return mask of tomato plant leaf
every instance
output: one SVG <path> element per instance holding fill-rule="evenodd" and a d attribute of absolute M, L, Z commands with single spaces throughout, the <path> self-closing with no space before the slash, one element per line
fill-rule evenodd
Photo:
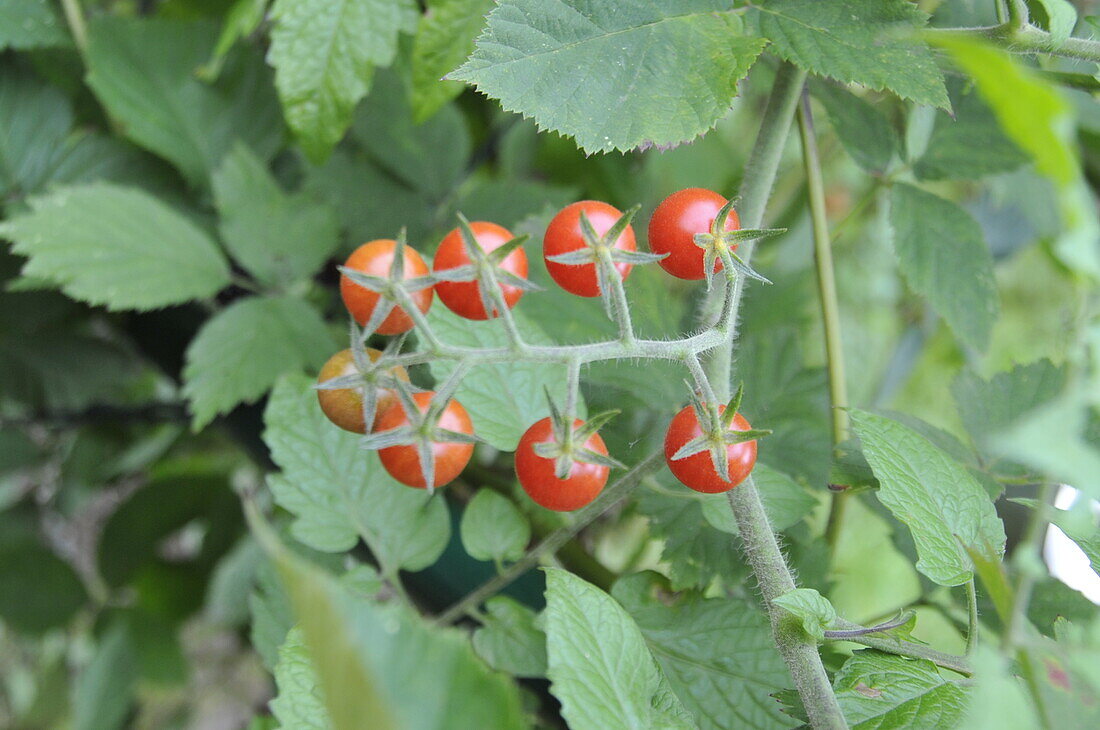
<path fill-rule="evenodd" d="M 856 651 L 834 678 L 834 689 L 845 716 L 852 730 L 868 730 L 884 728 L 928 728 L 963 727 L 961 721 L 968 699 L 968 691 L 957 682 L 946 679 L 932 663 L 926 660 L 916 660 L 871 650 Z"/>
<path fill-rule="evenodd" d="M 951 390 L 964 425 L 977 443 L 984 444 L 988 437 L 1006 428 L 1028 412 L 1054 399 L 1064 388 L 1066 381 L 1066 369 L 1052 364 L 1050 360 L 1044 359 L 1025 365 L 1018 365 L 1009 371 L 998 373 L 986 380 L 972 370 L 964 370 L 954 381 Z"/>
<path fill-rule="evenodd" d="M 50 0 L 19 0 L 0 3 L 0 51 L 10 48 L 20 50 L 43 48 L 67 47 L 72 45 L 71 39 L 66 31 L 65 24 L 57 14 Z"/>
<path fill-rule="evenodd" d="M 815 641 L 821 643 L 825 637 L 824 632 L 834 623 L 837 617 L 836 611 L 832 604 L 815 589 L 807 588 L 796 588 L 774 599 L 773 603 L 779 606 L 792 616 L 797 619 L 806 635 Z"/>
<path fill-rule="evenodd" d="M 252 147 L 263 159 L 268 159 L 282 142 L 283 130 L 268 70 L 256 52 L 243 48 L 231 57 L 215 85 L 199 81 L 194 71 L 209 58 L 215 39 L 215 28 L 208 23 L 98 16 L 89 24 L 88 63 L 88 83 L 96 95 L 132 141 L 173 163 L 194 186 L 207 187 L 210 175 L 237 139 Z"/>
<path fill-rule="evenodd" d="M 300 627 L 294 627 L 287 633 L 285 641 L 278 649 L 278 661 L 273 670 L 277 691 L 276 697 L 270 702 L 271 712 L 284 728 L 300 728 L 304 730 L 329 730 L 333 728 L 322 696 L 317 690 L 320 683 L 316 670 L 311 659 Z"/>
<path fill-rule="evenodd" d="M 815 79 L 810 84 L 813 95 L 824 107 L 829 120 L 845 149 L 856 163 L 869 172 L 883 173 L 900 150 L 901 144 L 897 132 L 883 113 L 866 100 L 837 85 Z"/>
<path fill-rule="evenodd" d="M 944 78 L 927 46 L 916 37 L 917 31 L 925 25 L 928 16 L 907 0 L 769 0 L 755 7 L 761 34 L 772 42 L 770 50 L 785 59 L 816 74 L 827 76 L 845 83 L 858 83 L 877 90 L 887 89 L 900 97 L 922 104 L 947 109 L 951 106 L 944 84 Z"/>
<path fill-rule="evenodd" d="M 140 190 L 101 183 L 57 189 L 31 201 L 31 210 L 0 225 L 0 233 L 12 240 L 16 252 L 29 257 L 22 274 L 39 277 L 57 283 L 68 296 L 93 304 L 105 305 L 110 309 L 151 309 L 211 296 L 229 283 L 228 264 L 212 239 L 193 222 L 154 197 Z"/>
<path fill-rule="evenodd" d="M 548 407 L 542 394 L 546 388 L 557 402 L 565 402 L 566 370 L 551 363 L 508 362 L 496 364 L 482 364 L 475 367 L 464 378 L 455 396 L 469 412 L 477 435 L 496 448 L 506 451 L 514 451 L 522 435 L 532 423 L 549 415 Z M 499 319 L 473 323 L 462 319 L 439 305 L 428 312 L 429 323 L 443 341 L 453 345 L 484 348 L 491 347 L 507 347 L 509 342 L 506 330 Z M 526 342 L 530 344 L 549 344 L 548 338 L 522 310 L 516 310 L 514 316 Z M 430 363 L 431 373 L 438 382 L 444 382 L 455 368 L 453 361 L 435 360 Z M 585 411 L 583 399 L 578 399 L 577 417 L 583 418 Z"/>
<path fill-rule="evenodd" d="M 971 660 L 975 675 L 975 684 L 971 689 L 963 720 L 958 726 L 980 730 L 1002 730 L 1006 728 L 1034 728 L 1040 726 L 1039 718 L 1029 696 L 1018 689 L 1019 678 L 1013 675 L 1006 657 L 987 645 L 979 645 Z"/>
<path fill-rule="evenodd" d="M 861 440 L 864 453 L 880 483 L 877 498 L 912 532 L 919 558 L 916 566 L 919 571 L 938 584 L 949 586 L 962 584 L 972 576 L 973 565 L 965 550 L 969 548 L 979 553 L 999 556 L 1003 554 L 1005 542 L 1004 528 L 983 488 L 964 467 L 915 431 L 895 421 L 860 410 L 852 410 L 852 423 Z"/>
<path fill-rule="evenodd" d="M 912 288 L 927 299 L 947 323 L 960 341 L 982 351 L 988 345 L 991 331 L 999 311 L 998 295 L 994 278 L 992 257 L 984 241 L 980 227 L 970 215 L 955 203 L 907 184 L 898 183 L 893 186 L 890 207 L 890 222 L 895 250 L 901 271 Z"/>
<path fill-rule="evenodd" d="M 1038 6 L 1046 16 L 1044 24 L 1050 32 L 1057 47 L 1064 43 L 1070 36 L 1077 22 L 1077 10 L 1069 0 L 1035 0 Z"/>
<path fill-rule="evenodd" d="M 395 56 L 399 32 L 412 32 L 417 19 L 415 5 L 411 0 L 275 0 L 271 13 L 274 23 L 267 61 L 276 69 L 275 84 L 288 122 L 308 156 L 316 162 L 324 161 L 348 128 L 355 107 L 369 90 L 376 66 L 389 66 Z"/>
<path fill-rule="evenodd" d="M 474 40 L 485 24 L 485 16 L 493 6 L 493 0 L 431 0 L 418 25 L 411 56 L 412 81 L 411 103 L 415 120 L 421 123 L 436 113 L 449 101 L 460 94 L 464 87 L 460 82 L 443 80 L 444 75 L 460 66 L 474 49 Z"/>
<path fill-rule="evenodd" d="M 333 426 L 321 412 L 311 381 L 302 376 L 286 377 L 274 387 L 266 412 L 264 438 L 283 474 L 271 477 L 271 486 L 278 504 L 296 516 L 290 533 L 309 547 L 330 553 L 348 550 L 362 537 L 386 572 L 399 569 L 418 570 L 434 563 L 448 542 L 451 532 L 445 499 L 432 499 L 425 491 L 406 488 L 387 475 L 375 455 L 360 451 L 357 437 Z"/>
<path fill-rule="evenodd" d="M 529 608 L 506 596 L 495 596 L 485 603 L 485 619 L 472 636 L 473 648 L 482 659 L 494 669 L 522 677 L 545 677 L 547 670 L 546 636 L 540 625 L 540 618 Z"/>
<path fill-rule="evenodd" d="M 0 540 L 0 618 L 16 631 L 36 634 L 65 625 L 88 600 L 84 588 L 72 567 L 55 555 L 30 532 L 11 522 L 0 523 L 4 533 Z M 32 584 L 35 590 L 27 590 Z"/>
<path fill-rule="evenodd" d="M 74 689 L 72 726 L 74 730 L 115 730 L 122 727 L 127 715 L 138 677 L 137 649 L 134 638 L 126 623 L 116 619 L 102 635 L 89 662 L 76 680 Z"/>
<path fill-rule="evenodd" d="M 743 35 L 739 18 L 728 12 L 729 4 L 718 0 L 686 0 L 657 4 L 640 0 L 626 0 L 607 5 L 568 0 L 505 0 L 492 9 L 472 56 L 447 78 L 464 81 L 501 102 L 504 108 L 533 118 L 542 127 L 570 136 L 587 152 L 627 150 L 642 146 L 669 146 L 685 142 L 709 130 L 728 110 L 739 80 L 744 77 L 766 43 L 761 39 Z"/>
<path fill-rule="evenodd" d="M 789 685 L 791 681 L 785 665 L 776 651 L 767 617 L 747 600 L 704 598 L 700 592 L 688 591 L 674 595 L 663 577 L 651 572 L 624 576 L 615 583 L 612 593 L 637 623 L 650 650 L 701 730 L 718 730 L 729 727 L 780 728 L 795 725 L 768 696 Z"/>
<path fill-rule="evenodd" d="M 228 154 L 214 175 L 213 188 L 220 219 L 220 231 L 228 249 L 235 259 L 264 285 L 285 286 L 312 275 L 329 257 L 339 243 L 338 228 L 335 213 L 329 205 L 313 199 L 306 194 L 287 194 L 278 185 L 263 162 L 246 146 L 238 144 Z"/>
<path fill-rule="evenodd" d="M 564 570 L 547 568 L 547 607 L 545 613 L 548 656 L 548 675 L 553 693 L 562 704 L 562 714 L 570 727 L 579 730 L 615 727 L 637 727 L 690 728 L 694 726 L 690 714 L 672 691 L 666 678 L 647 647 L 641 630 L 619 603 L 601 590 Z"/>
<path fill-rule="evenodd" d="M 184 370 L 184 392 L 189 401 L 195 429 L 201 428 L 216 416 L 227 412 L 241 402 L 253 402 L 264 394 L 283 373 L 322 366 L 326 354 L 334 349 L 332 340 L 318 312 L 304 300 L 287 297 L 249 297 L 237 301 L 206 322 L 188 348 Z"/>
<path fill-rule="evenodd" d="M 524 516 L 509 499 L 489 488 L 482 488 L 466 506 L 460 524 L 460 534 L 463 546 L 469 555 L 477 560 L 501 562 L 507 560 L 516 560 L 522 556 L 531 536 L 530 526 Z"/>
<path fill-rule="evenodd" d="M 72 124 L 72 112 L 70 103 L 62 93 L 52 87 L 37 83 L 33 76 L 7 66 L 0 70 L 0 128 L 5 132 L 0 137 L 0 194 L 7 195 L 15 191 L 26 193 L 38 191 L 67 150 L 64 143 Z"/>

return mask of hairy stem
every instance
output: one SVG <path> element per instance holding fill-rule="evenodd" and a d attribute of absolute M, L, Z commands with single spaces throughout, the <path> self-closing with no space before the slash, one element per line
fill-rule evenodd
<path fill-rule="evenodd" d="M 1008 0 L 1007 6 L 1008 16 L 1007 25 L 1013 29 L 1019 29 L 1028 25 L 1029 19 L 1029 12 L 1025 0 Z"/>
<path fill-rule="evenodd" d="M 554 531 L 517 561 L 496 576 L 480 586 L 457 603 L 438 616 L 437 622 L 441 624 L 453 623 L 480 605 L 536 565 L 543 556 L 553 554 L 584 528 L 628 495 L 633 488 L 647 475 L 656 470 L 663 462 L 663 453 L 659 450 L 652 453 L 621 476 L 609 486 L 590 504 L 575 513 L 573 522 Z"/>
<path fill-rule="evenodd" d="M 804 90 L 798 116 L 802 150 L 802 158 L 806 176 L 812 223 L 815 268 L 823 323 L 832 420 L 832 438 L 834 447 L 845 441 L 850 433 L 846 408 L 849 404 L 840 326 L 840 317 L 825 199 L 825 190 L 817 147 L 811 107 L 808 95 Z M 844 510 L 849 496 L 845 492 L 832 493 L 825 537 L 831 555 L 835 552 L 843 520 Z"/>
<path fill-rule="evenodd" d="M 977 646 L 977 642 L 979 633 L 977 600 L 975 580 L 973 575 L 966 585 L 968 612 L 968 628 L 965 651 L 967 656 L 972 656 Z"/>
<path fill-rule="evenodd" d="M 1030 25 L 1015 27 L 1010 22 L 994 26 L 966 28 L 939 28 L 926 30 L 925 35 L 930 38 L 943 37 L 980 37 L 996 43 L 1009 52 L 1024 53 L 1049 53 L 1055 55 L 1100 63 L 1100 41 L 1096 40 L 1072 37 L 1060 43 L 1049 33 Z"/>

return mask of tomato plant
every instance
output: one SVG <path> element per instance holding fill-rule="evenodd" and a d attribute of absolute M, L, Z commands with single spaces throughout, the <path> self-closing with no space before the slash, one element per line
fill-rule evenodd
<path fill-rule="evenodd" d="M 362 434 L 366 433 L 364 410 L 363 386 L 332 389 L 318 389 L 317 395 L 320 406 L 326 417 L 335 425 L 345 430 Z M 351 350 L 345 349 L 333 354 L 321 369 L 318 376 L 318 384 L 332 379 L 360 375 Z M 372 423 L 376 423 L 381 414 L 397 403 L 397 396 L 391 389 L 375 386 L 376 398 Z M 407 372 L 404 368 L 396 367 L 389 372 L 393 376 L 406 382 L 410 381 Z M 365 352 L 371 361 L 375 362 L 382 356 L 382 352 L 374 348 L 366 348 Z"/>
<path fill-rule="evenodd" d="M 435 285 L 435 290 L 443 304 L 453 312 L 466 319 L 483 320 L 498 316 L 499 312 L 494 306 L 486 307 L 483 298 L 487 296 L 477 281 L 441 281 Z M 444 237 L 436 252 L 433 263 L 433 271 L 438 272 L 469 266 L 473 263 L 468 255 L 461 228 L 454 228 Z M 512 233 L 503 227 L 490 222 L 473 221 L 469 225 L 477 243 L 487 255 L 515 238 Z M 522 248 L 515 248 L 499 264 L 500 270 L 525 279 L 528 273 L 527 255 Z M 514 307 L 524 293 L 520 287 L 502 283 L 500 288 L 506 304 L 509 308 Z"/>
<path fill-rule="evenodd" d="M 545 418 L 536 422 L 525 431 L 516 449 L 515 464 L 517 478 L 527 495 L 540 506 L 556 511 L 574 511 L 588 504 L 598 496 L 607 481 L 610 471 L 608 465 L 573 460 L 569 467 L 567 477 L 559 478 L 555 472 L 555 460 L 538 454 L 535 449 L 537 445 L 557 443 L 551 418 Z M 580 444 L 580 448 L 589 450 L 605 456 L 609 453 L 599 433 L 592 433 Z M 578 419 L 573 423 L 574 428 L 582 427 L 585 423 Z"/>
<path fill-rule="evenodd" d="M 426 488 L 428 484 L 422 457 L 415 445 L 399 445 L 379 449 L 378 456 L 384 468 L 395 479 L 405 485 L 418 488 Z M 431 440 L 430 450 L 434 459 L 434 476 L 431 482 L 433 487 L 440 487 L 453 481 L 464 469 L 473 454 L 473 444 Z M 473 434 L 472 422 L 465 408 L 456 400 L 449 400 L 434 425 L 435 429 L 469 435 Z M 375 422 L 375 430 L 380 433 L 410 426 L 414 421 L 403 403 L 397 403 L 381 414 Z M 432 391 L 412 395 L 419 412 L 418 416 L 427 413 L 435 395 Z"/>
<path fill-rule="evenodd" d="M 387 276 L 394 264 L 397 242 L 391 239 L 379 239 L 362 244 L 349 256 L 344 265 L 347 269 L 378 277 Z M 381 294 L 356 283 L 345 273 L 340 278 L 340 292 L 345 306 L 353 318 L 361 325 L 367 325 L 382 300 Z M 398 306 L 388 312 L 374 331 L 384 335 L 394 335 L 408 331 L 413 327 L 414 321 L 405 310 Z M 427 276 L 430 272 L 419 252 L 405 245 L 403 259 L 403 276 L 406 280 Z M 425 287 L 409 293 L 413 303 L 420 312 L 427 312 L 433 301 L 433 288 Z"/>
<path fill-rule="evenodd" d="M 731 210 L 719 226 L 720 230 L 715 230 L 717 216 L 728 201 L 719 194 L 700 188 L 688 188 L 672 194 L 665 198 L 655 210 L 649 222 L 648 237 L 650 249 L 656 254 L 668 254 L 659 263 L 664 270 L 678 278 L 692 280 L 703 279 L 706 275 L 704 264 L 704 248 L 696 243 L 695 236 L 702 234 L 737 231 L 740 227 L 740 222 L 735 210 Z M 722 262 L 716 259 L 711 270 L 715 272 L 722 270 Z M 732 245 L 731 250 L 736 250 L 736 244 Z"/>
<path fill-rule="evenodd" d="M 580 201 L 567 206 L 557 213 L 547 226 L 543 242 L 543 249 L 547 269 L 556 283 L 570 293 L 584 297 L 597 297 L 601 292 L 598 280 L 596 263 L 566 264 L 549 260 L 553 257 L 584 249 L 590 246 L 581 221 L 582 215 L 586 217 L 597 236 L 604 236 L 619 221 L 623 214 L 611 205 L 598 201 Z M 636 251 L 636 245 L 633 228 L 628 225 L 620 235 L 608 243 L 609 247 L 625 251 Z M 613 263 L 621 279 L 627 279 L 633 266 L 623 260 Z"/>
<path fill-rule="evenodd" d="M 702 428 L 695 408 L 688 406 L 679 411 L 669 424 L 664 441 L 664 454 L 669 468 L 681 483 L 697 492 L 708 493 L 718 493 L 728 491 L 742 482 L 749 476 L 755 464 L 757 455 L 757 442 L 752 440 L 724 446 L 728 462 L 728 478 L 719 474 L 709 451 L 705 450 L 679 459 L 674 458 L 677 452 L 692 440 L 701 438 L 707 435 Z M 742 414 L 737 413 L 727 427 L 729 431 L 748 431 L 752 428 Z M 719 413 L 725 413 L 726 406 L 719 406 Z"/>

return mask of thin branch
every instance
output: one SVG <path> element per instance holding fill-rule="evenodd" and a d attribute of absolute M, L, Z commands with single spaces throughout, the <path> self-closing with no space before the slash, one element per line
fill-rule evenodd
<path fill-rule="evenodd" d="M 897 655 L 928 660 L 939 666 L 968 677 L 973 675 L 973 671 L 965 657 L 940 652 L 924 645 L 898 639 L 868 635 L 856 635 L 843 640 L 863 645 L 880 651 Z M 837 623 L 843 630 L 863 628 L 857 625 L 838 618 Z"/>

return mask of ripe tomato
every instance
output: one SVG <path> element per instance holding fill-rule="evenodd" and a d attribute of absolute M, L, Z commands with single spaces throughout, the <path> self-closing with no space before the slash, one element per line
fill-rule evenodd
<path fill-rule="evenodd" d="M 669 195 L 655 210 L 650 220 L 648 230 L 649 245 L 652 253 L 669 255 L 658 262 L 670 274 L 681 279 L 696 280 L 705 278 L 704 250 L 693 242 L 696 233 L 709 233 L 718 213 L 728 200 L 717 193 L 701 188 L 689 188 Z M 740 223 L 736 211 L 731 209 L 724 226 L 725 231 L 739 231 Z M 714 272 L 720 271 L 724 266 L 720 259 L 714 264 Z"/>
<path fill-rule="evenodd" d="M 362 390 L 357 387 L 332 390 L 318 390 L 317 395 L 322 410 L 327 418 L 337 426 L 345 430 L 361 434 L 367 433 L 364 421 Z M 318 384 L 337 377 L 357 373 L 351 350 L 345 349 L 334 354 L 321 369 L 318 378 Z M 374 423 L 378 423 L 379 416 L 398 401 L 396 394 L 389 389 L 378 388 Z M 409 377 L 404 367 L 395 367 L 390 372 L 397 378 L 408 383 Z M 378 360 L 382 353 L 378 349 L 367 348 L 367 354 L 372 362 Z"/>
<path fill-rule="evenodd" d="M 725 492 L 742 482 L 752 471 L 757 455 L 757 444 L 755 440 L 727 446 L 730 481 L 725 481 L 716 473 L 709 451 L 703 451 L 678 460 L 673 460 L 672 456 L 688 442 L 703 435 L 693 408 L 689 405 L 681 410 L 672 420 L 667 431 L 664 446 L 666 461 L 670 469 L 680 482 L 697 492 L 710 493 Z M 736 414 L 730 426 L 730 430 L 746 431 L 751 429 L 750 423 L 740 414 Z M 720 406 L 719 411 L 724 413 L 725 407 Z"/>
<path fill-rule="evenodd" d="M 383 466 L 394 479 L 408 486 L 419 488 L 427 488 L 416 445 L 402 445 L 380 449 L 378 453 Z M 452 481 L 460 474 L 471 458 L 474 446 L 469 443 L 433 442 L 432 447 L 435 459 L 433 486 L 439 487 Z M 445 408 L 438 424 L 438 428 L 468 434 L 473 434 L 473 425 L 465 408 L 456 400 L 452 399 Z M 403 405 L 399 402 L 381 414 L 375 425 L 375 432 L 387 431 L 409 425 L 409 419 Z M 435 394 L 429 391 L 414 394 L 414 399 L 421 413 L 426 412 Z"/>
<path fill-rule="evenodd" d="M 478 281 L 457 282 L 440 281 L 434 286 L 441 301 L 452 311 L 462 317 L 473 320 L 485 320 L 490 318 L 481 299 Z M 448 269 L 457 268 L 471 264 L 460 229 L 456 227 L 443 238 L 434 258 L 433 270 L 437 272 Z M 494 223 L 477 221 L 469 224 L 480 247 L 487 253 L 498 248 L 515 237 L 510 231 Z M 527 278 L 528 264 L 525 251 L 521 247 L 514 250 L 499 264 L 498 268 L 520 277 Z M 518 287 L 502 284 L 501 288 L 507 307 L 512 308 L 525 293 Z M 492 317 L 499 316 L 499 312 L 494 309 Z"/>
<path fill-rule="evenodd" d="M 586 247 L 580 221 L 580 213 L 584 212 L 596 232 L 602 236 L 621 218 L 622 212 L 608 204 L 597 201 L 581 201 L 565 206 L 551 221 L 544 235 L 544 258 L 558 255 Z M 578 296 L 595 297 L 600 295 L 599 287 L 595 264 L 567 265 L 546 260 L 546 266 L 551 276 L 561 287 Z M 615 248 L 630 251 L 636 251 L 635 235 L 631 226 L 627 227 L 614 243 Z M 632 270 L 632 263 L 616 262 L 615 266 L 624 281 Z"/>
<path fill-rule="evenodd" d="M 560 480 L 555 473 L 555 460 L 538 455 L 533 448 L 536 444 L 555 441 L 551 418 L 543 418 L 528 428 L 521 438 L 515 456 L 515 468 L 520 484 L 533 501 L 546 508 L 557 511 L 572 511 L 587 505 L 596 498 L 606 484 L 610 470 L 607 466 L 574 461 L 568 477 Z M 602 439 L 597 432 L 588 437 L 582 447 L 604 455 L 609 454 Z M 574 429 L 584 424 L 581 420 L 574 420 Z"/>
<path fill-rule="evenodd" d="M 366 243 L 357 248 L 345 262 L 345 267 L 378 277 L 387 277 L 393 260 L 396 241 L 389 239 L 378 239 Z M 343 301 L 349 312 L 361 326 L 368 322 L 382 295 L 352 282 L 346 275 L 341 275 L 340 290 Z M 396 306 L 385 318 L 377 330 L 378 334 L 393 335 L 405 332 L 413 328 L 414 322 L 402 308 Z M 420 254 L 407 245 L 404 249 L 404 278 L 409 279 L 428 275 L 429 269 Z M 421 312 L 426 312 L 431 305 L 433 297 L 432 288 L 428 287 L 411 293 L 412 300 Z"/>

